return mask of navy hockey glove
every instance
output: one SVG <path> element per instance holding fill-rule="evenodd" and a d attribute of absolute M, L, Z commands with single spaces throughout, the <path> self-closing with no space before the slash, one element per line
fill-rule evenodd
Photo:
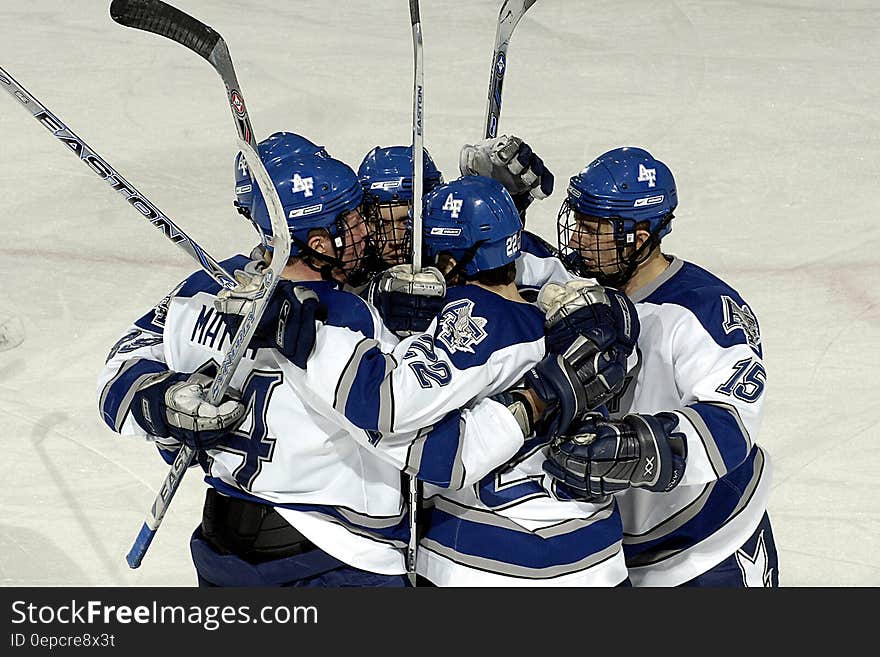
<path fill-rule="evenodd" d="M 386 327 L 400 336 L 424 332 L 445 305 L 446 284 L 443 276 L 435 267 L 426 267 L 414 275 L 410 264 L 400 264 L 392 267 L 374 278 L 368 286 L 366 298 L 379 312 Z"/>
<path fill-rule="evenodd" d="M 316 321 L 327 321 L 327 308 L 322 304 L 314 291 L 289 280 L 280 280 L 277 285 L 269 302 L 259 321 L 249 344 L 250 349 L 276 348 L 298 368 L 306 369 L 308 359 L 314 348 L 317 330 Z M 237 331 L 252 302 L 251 290 L 247 285 L 240 291 L 220 291 L 214 306 L 220 312 L 231 336 Z"/>
<path fill-rule="evenodd" d="M 511 195 L 522 217 L 533 199 L 543 199 L 549 196 L 554 188 L 554 175 L 544 164 L 542 159 L 533 152 L 530 146 L 517 136 L 504 136 L 484 140 L 472 145 L 465 144 L 460 151 L 460 171 L 462 175 L 481 175 L 490 177 L 502 183 Z"/>
<path fill-rule="evenodd" d="M 684 434 L 677 432 L 678 418 L 674 413 L 663 412 L 655 415 L 628 414 L 620 420 L 606 419 L 598 415 L 589 416 L 552 442 L 542 468 L 554 478 L 554 490 L 561 499 L 591 500 L 632 487 L 644 488 L 651 491 L 666 492 L 675 487 L 682 478 L 686 462 L 687 447 Z"/>
<path fill-rule="evenodd" d="M 546 356 L 524 375 L 523 381 L 526 388 L 532 390 L 541 402 L 541 417 L 535 428 L 538 433 L 553 436 L 563 430 L 577 418 L 599 405 L 601 401 L 594 402 L 583 379 L 588 379 L 590 368 L 582 372 L 579 364 L 594 359 L 597 353 L 592 343 L 586 343 L 579 349 L 574 351 L 568 356 L 551 353 Z"/>
<path fill-rule="evenodd" d="M 148 433 L 161 438 L 171 437 L 193 449 L 202 450 L 213 447 L 238 426 L 244 417 L 246 409 L 236 392 L 230 390 L 216 407 L 206 400 L 208 391 L 213 382 L 211 378 L 201 373 L 181 373 L 169 371 L 148 377 L 139 387 L 133 397 L 130 408 L 135 421 Z"/>
<path fill-rule="evenodd" d="M 585 389 L 589 406 L 586 410 L 591 410 L 608 401 L 621 389 L 627 370 L 627 360 L 635 347 L 641 329 L 635 306 L 626 296 L 612 288 L 606 288 L 576 279 L 563 285 L 549 283 L 542 288 L 537 303 L 546 313 L 545 343 L 548 353 L 562 354 L 577 369 L 577 377 Z"/>

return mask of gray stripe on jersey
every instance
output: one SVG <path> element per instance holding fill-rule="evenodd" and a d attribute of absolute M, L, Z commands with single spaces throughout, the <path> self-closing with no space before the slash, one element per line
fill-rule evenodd
<path fill-rule="evenodd" d="M 615 506 L 613 498 L 609 498 L 606 504 L 585 518 L 574 518 L 540 529 L 530 530 L 508 518 L 487 510 L 483 510 L 465 506 L 443 497 L 435 497 L 434 502 L 434 507 L 444 512 L 467 521 L 496 527 L 511 531 L 536 535 L 544 539 L 551 538 L 573 532 L 610 517 L 615 512 Z"/>
<path fill-rule="evenodd" d="M 332 523 L 343 528 L 352 534 L 366 538 L 395 548 L 402 549 L 408 545 L 405 541 L 392 539 L 376 535 L 370 532 L 368 528 L 361 528 L 344 523 L 334 516 L 313 510 L 311 511 L 302 511 L 308 515 L 313 516 Z M 361 516 L 362 519 L 373 521 L 378 519 L 367 516 Z M 337 511 L 342 512 L 338 507 L 334 507 Z"/>
<path fill-rule="evenodd" d="M 133 359 L 129 361 L 124 361 L 121 365 L 116 375 L 111 378 L 103 388 L 99 404 L 99 406 L 102 416 L 105 412 L 105 408 L 106 400 L 110 390 L 114 383 L 128 371 L 132 367 L 142 359 Z M 118 424 L 114 420 L 114 425 Z"/>
<path fill-rule="evenodd" d="M 362 514 L 351 509 L 336 506 L 334 507 L 339 514 L 348 521 L 369 529 L 384 529 L 393 527 L 401 522 L 406 510 L 402 510 L 397 516 L 374 516 Z"/>
<path fill-rule="evenodd" d="M 336 389 L 336 393 L 334 401 L 334 408 L 345 416 L 345 410 L 350 393 L 360 365 L 364 355 L 368 351 L 379 344 L 377 341 L 365 338 L 357 344 L 348 362 L 342 372 L 339 378 Z"/>
<path fill-rule="evenodd" d="M 424 447 L 427 440 L 427 435 L 431 428 L 427 430 L 421 428 L 417 433 L 416 437 L 412 442 L 407 452 L 407 458 L 406 462 L 408 469 L 408 474 L 415 475 L 418 471 L 423 455 Z"/>
<path fill-rule="evenodd" d="M 458 445 L 452 470 L 450 476 L 450 483 L 449 488 L 454 489 L 459 489 L 463 487 L 466 473 L 463 461 L 463 452 L 465 428 L 465 422 L 464 418 L 459 418 L 459 438 Z"/>
<path fill-rule="evenodd" d="M 127 390 L 119 406 L 114 422 L 114 429 L 117 433 L 121 431 L 122 425 L 128 413 L 131 402 L 134 396 L 142 384 L 145 380 L 155 376 L 157 372 L 150 372 L 137 378 Z M 134 359 L 123 364 L 116 376 L 112 378 L 105 387 L 102 393 L 101 404 L 101 409 L 103 414 L 106 397 L 112 385 L 130 369 L 142 361 L 144 359 Z"/>
<path fill-rule="evenodd" d="M 661 274 L 657 278 L 647 285 L 631 294 L 626 295 L 635 303 L 642 301 L 652 294 L 657 289 L 675 275 L 683 266 L 685 262 L 674 256 L 669 256 L 674 259 Z"/>
<path fill-rule="evenodd" d="M 711 465 L 717 477 L 719 478 L 728 472 L 722 456 L 715 441 L 711 431 L 697 411 L 691 408 L 685 407 L 684 409 L 675 409 L 687 418 L 694 428 L 704 447 Z"/>
<path fill-rule="evenodd" d="M 393 373 L 397 362 L 388 354 L 384 355 L 385 365 L 385 376 L 380 386 L 379 395 L 378 430 L 382 433 L 393 433 L 394 427 L 394 400 L 392 382 Z M 387 374 L 391 371 L 391 375 Z"/>
<path fill-rule="evenodd" d="M 637 544 L 651 541 L 671 533 L 675 531 L 691 520 L 704 508 L 709 496 L 717 483 L 715 481 L 705 485 L 703 491 L 692 503 L 678 511 L 675 515 L 662 522 L 644 533 L 638 534 L 624 534 L 624 544 Z M 662 495 L 660 492 L 655 495 Z"/>
<path fill-rule="evenodd" d="M 567 575 L 588 569 L 616 556 L 622 549 L 620 543 L 615 543 L 576 562 L 556 565 L 543 568 L 531 568 L 461 553 L 424 537 L 420 542 L 420 546 L 445 557 L 456 563 L 488 572 L 527 579 L 547 579 Z"/>
<path fill-rule="evenodd" d="M 741 497 L 739 502 L 728 517 L 718 526 L 719 530 L 736 517 L 750 502 L 761 479 L 764 470 L 765 462 L 764 452 L 759 448 L 755 458 L 752 476 Z M 670 550 L 658 550 L 646 553 L 627 560 L 627 566 L 631 568 L 655 564 L 674 556 L 693 546 L 689 546 L 685 548 Z M 624 543 L 631 544 L 642 542 L 641 540 L 633 540 L 630 535 L 624 535 Z"/>
<path fill-rule="evenodd" d="M 728 468 L 724 461 L 711 430 L 696 410 L 687 407 L 679 411 L 689 419 L 697 432 L 707 452 L 711 464 L 718 477 L 727 474 Z M 737 408 L 726 402 L 699 402 L 699 403 L 720 408 L 730 413 L 736 422 L 745 443 L 745 453 L 748 454 L 753 444 L 749 432 L 745 427 Z"/>
<path fill-rule="evenodd" d="M 750 452 L 753 446 L 753 442 L 749 432 L 742 421 L 738 408 L 729 403 L 717 401 L 707 401 L 701 403 L 722 408 L 730 412 L 733 416 L 746 442 L 746 453 Z"/>

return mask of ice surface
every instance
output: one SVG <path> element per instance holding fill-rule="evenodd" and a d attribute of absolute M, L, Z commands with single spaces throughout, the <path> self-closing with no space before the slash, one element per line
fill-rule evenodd
<path fill-rule="evenodd" d="M 641 145 L 669 164 L 678 180 L 680 203 L 667 250 L 725 277 L 748 300 L 761 322 L 769 380 L 760 442 L 767 447 L 776 467 L 770 509 L 780 553 L 782 585 L 880 586 L 880 518 L 877 372 L 880 367 L 878 176 L 880 169 L 880 7 L 875 0 L 599 1 L 541 0 L 519 24 L 510 51 L 500 131 L 522 135 L 558 175 L 556 194 L 531 209 L 530 228 L 555 242 L 555 216 L 567 179 L 600 152 L 621 145 Z M 199 519 L 204 484 L 194 471 L 187 476 L 140 570 L 130 570 L 123 559 L 167 469 L 150 446 L 114 435 L 97 417 L 94 383 L 110 347 L 127 324 L 150 308 L 194 265 L 4 93 L 0 96 L 1 309 L 21 319 L 26 336 L 20 347 L 0 353 L 0 423 L 4 468 L 0 500 L 0 585 L 194 585 L 187 538 Z M 109 19 L 107 0 L 0 2 L 0 64 L 218 259 L 250 248 L 254 237 L 232 208 L 234 134 L 220 79 L 202 59 L 162 38 L 120 27 Z M 268 3 L 254 0 L 177 0 L 176 5 L 220 31 L 229 46 L 259 139 L 278 129 L 302 132 L 354 166 L 372 146 L 410 142 L 412 40 L 405 1 Z M 480 138 L 498 1 L 424 0 L 426 144 L 448 179 L 456 176 L 459 144 Z"/>

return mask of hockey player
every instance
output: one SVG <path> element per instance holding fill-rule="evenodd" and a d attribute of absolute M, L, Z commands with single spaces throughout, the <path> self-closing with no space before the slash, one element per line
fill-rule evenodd
<path fill-rule="evenodd" d="M 367 342 L 335 333 L 330 326 L 321 326 L 307 370 L 291 380 L 302 396 L 316 406 L 331 409 L 355 427 L 374 433 L 376 442 L 389 433 L 412 431 L 428 425 L 438 406 L 454 402 L 455 408 L 509 389 L 533 368 L 537 368 L 529 391 L 539 396 L 538 411 L 547 405 L 562 411 L 555 423 L 564 427 L 575 417 L 596 405 L 584 403 L 606 394 L 621 381 L 627 354 L 633 349 L 622 319 L 623 308 L 613 308 L 617 321 L 607 341 L 585 329 L 579 340 L 577 322 L 559 328 L 568 339 L 551 332 L 547 340 L 559 345 L 558 353 L 547 353 L 544 324 L 534 319 L 542 313 L 520 298 L 512 281 L 499 283 L 515 300 L 484 290 L 482 285 L 457 286 L 455 293 L 447 292 L 444 309 L 423 333 L 402 340 L 389 355 L 378 341 Z M 462 271 L 469 275 L 474 259 L 485 259 L 498 252 L 519 256 L 519 223 L 511 234 L 510 217 L 518 218 L 511 197 L 498 182 L 481 176 L 467 176 L 437 188 L 425 198 L 425 203 L 441 203 L 441 211 L 462 222 L 476 212 L 483 223 L 467 230 L 477 231 L 482 239 L 464 254 L 446 275 L 454 280 Z M 568 392 L 587 388 L 575 401 Z M 490 320 L 478 313 L 482 310 L 493 319 L 491 332 L 486 329 Z M 451 238 L 460 233 L 464 228 L 449 228 Z M 505 330 L 509 325 L 520 327 L 515 331 Z M 586 304 L 575 302 L 574 309 Z"/>
<path fill-rule="evenodd" d="M 555 250 L 540 237 L 524 229 L 526 210 L 534 199 L 543 199 L 553 192 L 554 176 L 543 162 L 521 138 L 514 136 L 504 136 L 462 146 L 460 154 L 460 169 L 462 176 L 484 175 L 500 182 L 511 195 L 522 222 L 520 255 L 516 262 L 517 282 L 521 293 L 530 301 L 536 300 L 540 286 L 549 281 L 564 282 L 573 278 L 556 256 Z M 367 292 L 367 297 L 379 310 L 387 326 L 401 336 L 424 330 L 444 305 L 445 285 L 433 279 L 429 270 L 413 275 L 411 266 L 398 263 L 374 277 Z M 360 175 L 366 195 L 370 197 L 370 189 L 378 189 L 374 205 L 394 200 L 398 197 L 411 199 L 412 179 L 411 156 L 407 161 L 395 152 L 399 147 L 377 148 L 368 154 L 361 166 Z M 443 178 L 426 155 L 425 162 L 425 194 Z M 384 191 L 387 184 L 404 191 L 394 195 Z M 406 210 L 392 208 L 384 210 L 386 214 L 393 212 L 403 218 Z M 407 252 L 407 247 L 401 247 L 397 253 Z"/>
<path fill-rule="evenodd" d="M 423 331 L 444 306 L 445 282 L 430 268 L 415 274 L 411 265 L 412 241 L 411 211 L 413 200 L 413 162 L 411 146 L 375 147 L 365 156 L 358 169 L 358 176 L 363 189 L 368 214 L 375 222 L 378 258 L 369 287 L 360 292 L 380 313 L 387 328 L 401 336 Z M 426 149 L 423 160 L 423 190 L 425 195 L 445 180 Z"/>
<path fill-rule="evenodd" d="M 113 350 L 99 381 L 100 408 L 107 424 L 121 433 L 154 436 L 159 444 L 172 449 L 180 442 L 204 451 L 209 485 L 202 522 L 190 543 L 200 583 L 220 585 L 398 585 L 403 583 L 404 508 L 399 488 L 401 468 L 444 486 L 505 461 L 523 442 L 520 424 L 504 406 L 490 400 L 460 411 L 455 400 L 423 415 L 422 432 L 408 436 L 363 431 L 335 418 L 292 384 L 302 371 L 295 364 L 305 357 L 287 331 L 296 321 L 271 331 L 280 348 L 249 350 L 231 384 L 241 390 L 242 403 L 232 394 L 218 408 L 204 402 L 204 376 L 230 336 L 213 307 L 219 288 L 202 273 L 191 276 L 156 309 L 138 322 Z M 301 283 L 301 288 L 279 283 L 280 297 L 301 302 L 302 286 L 319 293 L 326 308 L 326 327 L 335 337 L 317 352 L 343 363 L 359 358 L 368 344 L 397 344 L 367 303 L 336 286 L 362 265 L 366 232 L 358 209 L 362 196 L 355 174 L 341 162 L 316 156 L 290 157 L 270 162 L 270 170 L 290 220 L 294 253 L 284 275 Z M 342 387 L 330 389 L 339 398 L 359 402 L 341 406 L 357 416 L 377 390 L 358 401 L 353 393 L 357 382 L 342 379 Z M 270 225 L 262 194 L 252 200 L 251 217 L 270 235 Z M 240 255 L 225 264 L 239 269 L 250 263 Z M 292 308 L 315 308 L 308 298 Z M 341 349 L 346 340 L 356 345 L 354 352 Z M 506 441 L 494 434 L 501 427 Z"/>
<path fill-rule="evenodd" d="M 571 179 L 558 219 L 559 248 L 572 271 L 623 291 L 635 302 L 641 321 L 639 362 L 619 396 L 609 406 L 613 419 L 594 419 L 572 430 L 570 437 L 554 446 L 548 468 L 576 498 L 616 492 L 624 523 L 624 545 L 630 577 L 636 586 L 778 586 L 778 560 L 767 510 L 771 470 L 768 453 L 756 442 L 762 411 L 766 375 L 758 321 L 750 307 L 733 288 L 703 268 L 661 251 L 661 239 L 669 233 L 678 198 L 675 181 L 669 167 L 641 148 L 618 148 L 601 155 Z M 650 415 L 660 422 L 652 427 L 657 435 L 674 418 L 686 440 L 687 463 L 683 479 L 670 492 L 651 492 L 644 487 L 656 462 L 646 460 L 646 450 L 656 450 L 657 438 L 646 431 L 645 417 Z"/>
<path fill-rule="evenodd" d="M 520 449 L 513 460 L 458 491 L 425 485 L 425 496 L 431 500 L 424 514 L 417 572 L 437 586 L 611 586 L 628 583 L 622 548 L 622 525 L 614 499 L 610 494 L 588 502 L 562 501 L 554 496 L 551 479 L 542 471 L 545 446 L 556 427 L 544 425 Z M 425 198 L 424 230 L 426 259 L 444 270 L 450 286 L 445 309 L 430 327 L 436 339 L 413 343 L 434 356 L 434 363 L 448 359 L 465 380 L 474 368 L 510 368 L 510 350 L 526 348 L 543 330 L 546 310 L 551 327 L 574 307 L 569 303 L 564 311 L 562 299 L 573 290 L 582 307 L 609 317 L 608 322 L 596 321 L 594 326 L 618 324 L 619 372 L 638 337 L 638 323 L 633 306 L 623 295 L 594 286 L 567 289 L 559 285 L 545 287 L 537 307 L 523 298 L 514 283 L 522 223 L 511 197 L 499 183 L 480 176 L 468 176 L 438 188 Z M 543 389 L 535 370 L 512 369 L 510 380 L 523 376 L 525 388 Z M 611 396 L 610 390 L 592 397 L 588 408 L 593 409 Z"/>
<path fill-rule="evenodd" d="M 378 220 L 374 232 L 381 260 L 379 272 L 395 265 L 409 263 L 411 255 L 411 211 L 413 199 L 413 159 L 411 146 L 398 146 L 382 147 L 376 146 L 365 155 L 357 171 L 364 193 L 364 204 L 376 210 L 368 214 Z M 423 194 L 427 193 L 444 182 L 443 176 L 425 148 L 423 162 Z"/>
<path fill-rule="evenodd" d="M 399 471 L 367 456 L 354 440 L 341 440 L 317 417 L 309 413 L 285 383 L 282 363 L 297 353 L 265 349 L 250 350 L 243 359 L 230 385 L 239 390 L 215 409 L 203 401 L 207 375 L 232 336 L 213 305 L 220 288 L 201 272 L 192 275 L 132 328 L 114 348 L 99 381 L 100 409 L 107 424 L 120 433 L 153 437 L 169 459 L 180 442 L 200 450 L 209 485 L 201 524 L 190 543 L 201 585 L 403 585 L 398 554 L 405 540 L 401 497 L 387 488 L 387 480 L 399 481 Z M 284 274 L 322 291 L 329 321 L 337 322 L 340 316 L 369 335 L 384 329 L 357 296 L 336 291 L 337 284 L 361 268 L 368 232 L 359 208 L 363 196 L 353 170 L 333 158 L 290 154 L 266 161 L 291 220 L 292 256 Z M 250 205 L 253 218 L 270 237 L 272 229 L 261 194 Z M 241 255 L 223 263 L 231 269 L 246 269 L 252 261 Z M 317 547 L 333 545 L 333 555 Z"/>

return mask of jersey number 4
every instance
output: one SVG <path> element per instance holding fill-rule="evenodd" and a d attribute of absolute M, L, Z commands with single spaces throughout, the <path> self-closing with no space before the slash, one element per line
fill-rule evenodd
<path fill-rule="evenodd" d="M 734 373 L 724 384 L 716 388 L 717 392 L 730 396 L 731 395 L 745 402 L 753 402 L 757 400 L 764 390 L 766 379 L 766 372 L 762 364 L 750 358 L 739 361 L 733 365 Z"/>
<path fill-rule="evenodd" d="M 243 402 L 248 410 L 242 427 L 224 439 L 222 450 L 243 456 L 243 462 L 234 470 L 233 477 L 244 489 L 249 490 L 261 470 L 263 462 L 271 461 L 276 438 L 269 438 L 266 414 L 273 389 L 283 381 L 282 372 L 254 370 L 248 379 L 243 392 Z"/>

